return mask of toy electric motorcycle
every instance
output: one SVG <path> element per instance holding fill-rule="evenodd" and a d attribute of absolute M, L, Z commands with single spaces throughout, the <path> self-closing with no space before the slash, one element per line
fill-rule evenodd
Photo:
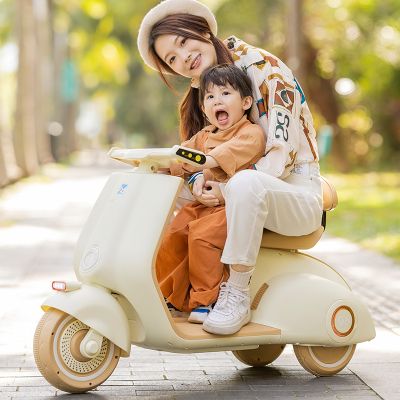
<path fill-rule="evenodd" d="M 343 369 L 351 359 L 357 343 L 375 338 L 375 329 L 369 312 L 361 300 L 354 295 L 342 277 L 328 265 L 297 250 L 313 248 L 324 232 L 324 225 L 310 235 L 299 237 L 287 237 L 265 231 L 250 287 L 252 316 L 251 322 L 235 334 L 226 336 L 209 334 L 198 324 L 189 323 L 186 318 L 172 318 L 158 285 L 155 272 L 155 261 L 162 237 L 174 211 L 177 198 L 183 183 L 181 178 L 155 172 L 161 167 L 168 168 L 172 163 L 183 162 L 195 165 L 205 163 L 204 154 L 175 145 L 172 149 L 138 149 L 126 150 L 114 148 L 109 152 L 109 157 L 137 167 L 131 172 L 118 172 L 111 175 L 101 193 L 80 235 L 74 251 L 74 265 L 77 281 L 69 282 L 55 281 L 52 286 L 57 291 L 41 305 L 45 313 L 38 325 L 34 339 L 34 356 L 40 372 L 54 386 L 66 392 L 83 392 L 94 388 L 104 382 L 112 373 L 120 357 L 129 357 L 132 344 L 145 348 L 180 353 L 223 351 L 231 350 L 240 361 L 251 366 L 262 366 L 273 362 L 282 352 L 286 344 L 292 344 L 298 361 L 307 371 L 320 376 L 331 376 Z M 334 209 L 337 201 L 334 189 L 324 180 L 324 210 Z"/>

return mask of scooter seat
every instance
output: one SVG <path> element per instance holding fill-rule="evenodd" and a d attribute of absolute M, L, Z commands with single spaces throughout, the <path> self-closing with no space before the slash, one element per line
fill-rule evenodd
<path fill-rule="evenodd" d="M 289 250 L 295 249 L 298 250 L 305 250 L 314 247 L 321 237 L 324 231 L 324 227 L 321 225 L 318 229 L 310 234 L 302 236 L 284 236 L 272 231 L 264 230 L 261 245 L 264 248 L 271 248 Z M 336 191 L 332 184 L 325 178 L 321 176 L 323 193 L 323 211 L 330 211 L 335 209 L 338 203 L 338 199 Z"/>
<path fill-rule="evenodd" d="M 320 239 L 324 231 L 324 227 L 320 226 L 318 229 L 310 234 L 301 236 L 285 236 L 268 230 L 264 230 L 261 245 L 262 248 L 271 248 L 289 250 L 304 250 L 309 249 L 315 246 Z"/>

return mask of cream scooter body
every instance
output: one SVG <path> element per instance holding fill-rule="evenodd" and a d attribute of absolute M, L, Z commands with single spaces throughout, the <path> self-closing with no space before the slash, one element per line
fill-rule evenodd
<path fill-rule="evenodd" d="M 250 287 L 251 297 L 254 301 L 251 322 L 234 335 L 223 336 L 209 334 L 201 329 L 201 325 L 191 324 L 182 318 L 172 319 L 157 283 L 155 268 L 155 261 L 162 237 L 174 211 L 176 201 L 183 183 L 183 179 L 165 174 L 155 173 L 160 166 L 168 167 L 173 162 L 183 161 L 196 164 L 185 157 L 176 155 L 178 149 L 198 154 L 190 150 L 176 146 L 172 149 L 125 150 L 112 148 L 108 156 L 134 166 L 141 164 L 131 172 L 118 172 L 111 175 L 101 193 L 85 225 L 76 245 L 74 255 L 74 266 L 79 288 L 63 292 L 56 292 L 43 303 L 42 309 L 55 308 L 73 316 L 122 349 L 121 356 L 129 356 L 131 344 L 147 348 L 181 353 L 255 349 L 265 344 L 291 344 L 309 346 L 346 346 L 373 339 L 375 335 L 375 329 L 370 315 L 365 305 L 355 296 L 341 276 L 329 266 L 321 261 L 297 251 L 268 248 L 261 248 Z"/>

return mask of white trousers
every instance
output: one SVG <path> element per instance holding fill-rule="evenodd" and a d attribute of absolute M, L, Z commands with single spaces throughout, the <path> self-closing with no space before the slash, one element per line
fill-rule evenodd
<path fill-rule="evenodd" d="M 250 170 L 241 171 L 232 177 L 226 185 L 225 190 L 227 225 L 227 238 L 221 260 L 225 264 L 240 264 L 248 266 L 255 265 L 261 242 L 264 228 L 288 236 L 300 236 L 312 233 L 321 225 L 323 201 L 321 180 L 318 163 L 310 163 L 310 175 L 305 176 L 293 173 L 283 180 L 279 179 L 258 171 Z"/>
<path fill-rule="evenodd" d="M 259 251 L 264 228 L 288 236 L 300 236 L 309 234 L 316 230 L 321 224 L 323 203 L 322 196 L 322 187 L 318 163 L 310 163 L 308 176 L 293 173 L 283 180 L 271 176 L 255 170 L 244 170 L 234 175 L 223 189 L 226 204 L 227 228 L 227 238 L 221 260 L 224 264 L 240 264 L 248 266 L 254 266 Z M 178 210 L 194 199 L 185 180 L 176 204 Z"/>

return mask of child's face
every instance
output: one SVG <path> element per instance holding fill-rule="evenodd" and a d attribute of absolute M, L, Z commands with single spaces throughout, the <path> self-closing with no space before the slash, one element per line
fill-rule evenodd
<path fill-rule="evenodd" d="M 242 99 L 239 91 L 233 89 L 230 85 L 224 86 L 211 85 L 205 95 L 202 108 L 210 122 L 221 130 L 226 130 L 239 121 L 243 116 L 245 111 L 251 107 L 252 103 L 252 97 L 250 96 Z"/>

